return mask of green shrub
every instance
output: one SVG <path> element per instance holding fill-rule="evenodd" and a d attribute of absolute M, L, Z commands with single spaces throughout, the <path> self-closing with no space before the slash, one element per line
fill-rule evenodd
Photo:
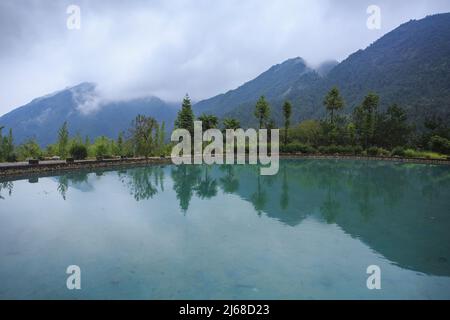
<path fill-rule="evenodd" d="M 22 144 L 17 148 L 18 156 L 19 160 L 34 159 L 38 159 L 42 157 L 42 152 L 39 145 L 37 144 L 36 140 L 32 139 L 28 140 Z"/>
<path fill-rule="evenodd" d="M 424 158 L 427 159 L 435 159 L 444 160 L 448 158 L 444 155 L 438 153 L 426 151 L 427 152 L 420 152 L 420 154 L 419 156 Z"/>
<path fill-rule="evenodd" d="M 18 157 L 16 153 L 12 153 L 6 157 L 6 161 L 9 162 L 16 162 L 18 161 Z"/>
<path fill-rule="evenodd" d="M 392 156 L 396 156 L 403 157 L 405 156 L 405 149 L 401 147 L 396 147 L 392 150 L 391 154 Z"/>
<path fill-rule="evenodd" d="M 356 154 L 356 152 L 360 153 L 359 149 L 355 149 L 355 147 L 349 146 L 331 145 L 329 146 L 320 146 L 318 150 L 319 150 L 320 153 L 325 154 L 342 154 L 347 155 Z"/>
<path fill-rule="evenodd" d="M 335 145 L 331 145 L 329 146 L 320 146 L 319 148 L 319 152 L 323 154 L 335 154 L 339 152 L 339 148 Z"/>
<path fill-rule="evenodd" d="M 339 151 L 339 153 L 352 155 L 353 153 L 354 155 L 354 148 L 351 146 L 340 146 Z"/>
<path fill-rule="evenodd" d="M 106 145 L 104 144 L 98 144 L 95 149 L 95 154 L 98 159 L 100 159 L 108 157 L 108 149 Z"/>
<path fill-rule="evenodd" d="M 284 153 L 294 153 L 299 152 L 307 154 L 311 154 L 316 152 L 316 150 L 312 147 L 310 145 L 304 144 L 297 142 L 293 142 L 291 143 L 290 143 L 285 146 L 284 145 L 280 146 L 280 151 Z"/>
<path fill-rule="evenodd" d="M 425 151 L 417 151 L 412 149 L 408 149 L 406 150 L 405 151 L 405 157 L 411 158 L 415 158 L 434 159 L 439 160 L 446 159 L 446 156 L 435 152 Z"/>
<path fill-rule="evenodd" d="M 404 156 L 410 158 L 414 158 L 418 156 L 417 152 L 415 150 L 411 149 L 406 149 L 404 152 Z"/>
<path fill-rule="evenodd" d="M 324 154 L 328 154 L 328 147 L 326 146 L 319 146 L 318 151 L 320 152 L 318 153 Z"/>
<path fill-rule="evenodd" d="M 74 160 L 83 160 L 87 158 L 88 152 L 86 146 L 79 144 L 76 144 L 72 145 L 69 151 L 69 153 Z"/>
<path fill-rule="evenodd" d="M 435 152 L 438 152 L 444 154 L 450 154 L 450 140 L 447 139 L 436 135 L 431 137 L 429 144 L 430 149 Z"/>
<path fill-rule="evenodd" d="M 379 148 L 374 146 L 373 147 L 369 147 L 367 150 L 367 155 L 372 156 L 378 156 L 379 154 Z"/>
<path fill-rule="evenodd" d="M 357 145 L 359 146 L 354 146 L 353 149 L 353 153 L 356 155 L 360 155 L 362 154 L 364 150 L 363 150 L 362 146 Z"/>
<path fill-rule="evenodd" d="M 373 147 L 369 147 L 366 151 L 366 154 L 370 156 L 390 156 L 391 154 L 388 150 L 374 146 L 371 146 Z"/>
<path fill-rule="evenodd" d="M 390 156 L 390 152 L 387 150 L 383 148 L 378 148 L 378 154 L 379 156 L 383 156 L 385 157 Z"/>

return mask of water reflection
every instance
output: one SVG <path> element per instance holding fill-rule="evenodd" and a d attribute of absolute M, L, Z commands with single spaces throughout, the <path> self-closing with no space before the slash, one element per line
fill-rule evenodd
<path fill-rule="evenodd" d="M 164 172 L 163 167 L 157 166 L 152 166 L 148 167 L 144 167 L 138 168 L 131 170 L 125 171 L 123 170 L 118 172 L 119 179 L 126 185 L 136 201 L 145 200 L 152 198 L 156 194 L 160 191 L 164 191 Z"/>
<path fill-rule="evenodd" d="M 172 167 L 171 172 L 177 197 L 182 211 L 186 213 L 193 195 L 203 199 L 219 195 L 217 188 L 227 194 L 232 193 L 251 203 L 258 215 L 265 215 L 293 227 L 299 224 L 308 216 L 314 216 L 329 224 L 337 224 L 347 233 L 362 240 L 372 248 L 394 262 L 404 267 L 431 274 L 442 275 L 450 275 L 450 265 L 446 257 L 450 254 L 450 237 L 448 231 L 450 220 L 448 209 L 450 205 L 450 172 L 447 167 L 391 163 L 351 161 L 287 161 L 281 163 L 279 174 L 275 176 L 260 176 L 256 167 L 248 166 L 225 166 L 207 167 L 185 166 Z"/>
<path fill-rule="evenodd" d="M 191 165 L 189 166 L 176 166 L 172 168 L 171 173 L 171 177 L 174 184 L 173 188 L 179 201 L 181 211 L 184 213 L 188 210 L 189 204 L 194 194 L 194 191 L 198 183 L 199 178 L 201 173 L 201 167 L 196 165 Z"/>
<path fill-rule="evenodd" d="M 3 190 L 5 190 L 7 195 L 10 196 L 12 195 L 13 186 L 14 186 L 12 181 L 6 181 L 4 182 L 0 182 L 0 200 L 3 199 L 5 199 L 2 193 L 3 193 Z"/>
<path fill-rule="evenodd" d="M 90 185 L 88 181 L 89 173 L 84 171 L 78 172 L 73 172 L 62 175 L 57 178 L 58 183 L 57 190 L 65 201 L 67 198 L 67 194 L 69 189 L 69 185 L 79 190 L 86 192 L 92 191 L 93 189 L 92 185 Z"/>
<path fill-rule="evenodd" d="M 282 192 L 280 198 L 280 206 L 284 212 L 285 212 L 289 205 L 289 194 L 288 177 L 287 170 L 286 166 L 283 166 L 282 171 L 282 188 L 281 186 Z"/>
<path fill-rule="evenodd" d="M 217 184 L 216 179 L 212 178 L 211 177 L 209 173 L 211 167 L 207 166 L 203 166 L 201 170 L 203 171 L 203 173 L 198 180 L 197 184 L 194 188 L 198 197 L 202 199 L 209 199 L 217 195 Z"/>
<path fill-rule="evenodd" d="M 255 192 L 251 195 L 250 199 L 254 207 L 258 214 L 259 215 L 261 215 L 261 212 L 265 209 L 267 201 L 267 196 L 266 189 L 262 186 L 262 182 L 261 181 L 263 178 L 258 174 L 257 173 L 256 179 L 257 183 Z"/>
<path fill-rule="evenodd" d="M 108 175 L 105 171 L 98 171 L 95 175 L 84 172 L 70 173 L 57 177 L 57 189 L 63 199 L 67 199 L 70 187 L 85 192 L 91 192 L 96 181 L 110 179 L 116 175 L 136 201 L 149 200 L 164 192 L 174 192 L 181 212 L 187 213 L 193 198 L 206 200 L 231 194 L 239 196 L 243 200 L 252 204 L 255 214 L 276 220 L 289 227 L 296 227 L 309 216 L 327 224 L 335 224 L 352 237 L 357 238 L 394 263 L 406 268 L 433 275 L 450 275 L 450 234 L 448 230 L 450 223 L 450 169 L 444 166 L 387 163 L 371 161 L 334 161 L 282 160 L 278 174 L 274 176 L 260 176 L 258 167 L 246 165 L 234 166 L 229 165 L 215 166 L 188 165 L 182 166 L 151 166 L 120 170 Z M 4 199 L 6 194 L 12 195 L 13 182 L 1 182 L 0 187 L 0 199 Z M 172 190 L 165 190 L 168 184 Z"/>
<path fill-rule="evenodd" d="M 220 169 L 224 174 L 219 180 L 220 185 L 222 189 L 225 193 L 231 194 L 237 191 L 239 187 L 239 179 L 236 174 L 235 166 L 231 165 L 224 165 L 219 167 Z"/>

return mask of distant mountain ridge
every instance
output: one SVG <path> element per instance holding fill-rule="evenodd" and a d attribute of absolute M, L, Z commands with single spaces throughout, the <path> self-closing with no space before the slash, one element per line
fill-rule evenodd
<path fill-rule="evenodd" d="M 83 138 L 87 135 L 92 139 L 102 135 L 116 139 L 120 131 L 126 131 L 137 114 L 152 116 L 160 122 L 164 121 L 168 130 L 172 129 L 177 110 L 174 105 L 167 103 L 156 97 L 150 97 L 120 101 L 112 101 L 104 100 L 98 95 L 95 84 L 86 82 L 33 100 L 29 103 L 10 112 L 0 118 L 1 125 L 13 129 L 15 143 L 21 143 L 30 138 L 35 138 L 41 146 L 56 142 L 58 130 L 66 120 L 68 124 L 70 135 L 80 134 Z"/>
<path fill-rule="evenodd" d="M 274 67 L 238 88 L 212 98 L 198 102 L 194 107 L 196 113 L 215 113 L 222 117 L 237 117 L 244 126 L 253 126 L 257 124 L 253 116 L 253 108 L 258 97 L 265 94 L 272 106 L 272 116 L 279 126 L 282 122 L 281 106 L 285 100 L 290 100 L 294 105 L 293 120 L 297 122 L 308 118 L 319 118 L 324 116 L 323 97 L 334 85 L 339 88 L 346 102 L 344 113 L 349 114 L 362 100 L 367 93 L 372 91 L 380 95 L 381 109 L 385 109 L 389 104 L 396 103 L 406 108 L 414 121 L 421 122 L 428 114 L 436 114 L 446 119 L 450 119 L 450 13 L 429 16 L 420 20 L 412 20 L 389 32 L 364 50 L 359 50 L 338 64 L 332 62 L 326 63 L 314 70 L 308 68 L 301 58 L 292 59 Z M 264 79 L 271 79 L 271 83 Z"/>
<path fill-rule="evenodd" d="M 200 110 L 205 107 L 211 106 L 211 112 L 220 115 L 224 110 L 222 109 L 233 105 L 240 105 L 249 102 L 254 102 L 259 96 L 264 95 L 269 99 L 288 94 L 294 82 L 298 81 L 304 75 L 314 74 L 314 71 L 308 67 L 302 58 L 299 57 L 287 60 L 282 63 L 273 66 L 253 80 L 245 83 L 236 89 L 209 99 L 201 101 L 196 104 L 196 109 Z"/>

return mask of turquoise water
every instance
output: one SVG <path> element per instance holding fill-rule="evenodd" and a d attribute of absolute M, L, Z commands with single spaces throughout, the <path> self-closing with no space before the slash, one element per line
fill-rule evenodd
<path fill-rule="evenodd" d="M 282 160 L 277 176 L 260 176 L 256 166 L 155 166 L 131 168 L 115 171 L 79 172 L 59 176 L 0 183 L 0 298 L 7 299 L 232 299 L 450 299 L 450 168 L 443 166 L 338 160 Z M 81 269 L 81 290 L 67 290 L 66 285 L 66 267 L 77 264 Z M 369 290 L 366 285 L 368 265 L 378 265 L 381 270 L 381 290 Z"/>

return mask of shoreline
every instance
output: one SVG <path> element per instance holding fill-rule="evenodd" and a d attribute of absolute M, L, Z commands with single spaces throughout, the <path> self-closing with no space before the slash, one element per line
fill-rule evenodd
<path fill-rule="evenodd" d="M 70 163 L 63 161 L 43 161 L 38 164 L 18 163 L 0 163 L 0 180 L 3 181 L 22 179 L 37 175 L 41 176 L 52 175 L 56 173 L 63 173 L 73 171 L 101 169 L 111 169 L 125 167 L 165 164 L 172 164 L 171 158 L 153 157 L 147 158 L 136 158 L 116 159 L 94 160 L 81 160 Z M 402 163 L 428 164 L 439 165 L 450 165 L 450 160 L 429 159 L 373 156 L 337 155 L 324 155 L 318 154 L 314 155 L 296 154 L 279 154 L 280 159 L 306 159 L 329 160 L 349 160 L 372 161 L 386 161 Z"/>

